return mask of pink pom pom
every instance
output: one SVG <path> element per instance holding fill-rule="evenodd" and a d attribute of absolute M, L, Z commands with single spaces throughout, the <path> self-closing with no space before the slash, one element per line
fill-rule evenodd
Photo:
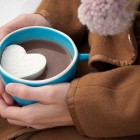
<path fill-rule="evenodd" d="M 101 35 L 114 35 L 119 33 L 123 31 L 132 25 L 132 21 L 134 20 L 134 14 L 131 12 L 126 11 L 125 7 L 128 1 L 129 0 L 82 0 L 82 3 L 78 10 L 79 16 L 80 21 L 85 25 L 87 25 L 90 31 L 93 32 L 99 33 Z"/>

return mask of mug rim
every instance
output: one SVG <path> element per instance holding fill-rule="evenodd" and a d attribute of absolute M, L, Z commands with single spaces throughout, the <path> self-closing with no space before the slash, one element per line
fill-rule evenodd
<path fill-rule="evenodd" d="M 22 31 L 28 29 L 36 28 L 41 29 L 46 29 L 57 33 L 65 37 L 69 40 L 73 47 L 74 51 L 74 57 L 73 57 L 71 62 L 67 68 L 65 69 L 60 73 L 55 76 L 52 77 L 47 79 L 41 80 L 28 80 L 22 79 L 12 75 L 12 74 L 9 73 L 4 70 L 1 65 L 1 60 L 0 63 L 0 71 L 6 75 L 10 78 L 14 80 L 14 81 L 18 81 L 22 83 L 33 84 L 43 84 L 52 82 L 58 79 L 68 72 L 72 67 L 74 65 L 78 58 L 78 51 L 76 46 L 72 39 L 67 35 L 64 33 L 58 30 L 52 28 L 39 26 L 32 26 L 28 27 L 25 27 L 14 31 L 10 33 L 6 36 L 0 41 L 0 48 L 1 46 L 6 39 L 8 38 L 12 35 L 20 31 Z"/>

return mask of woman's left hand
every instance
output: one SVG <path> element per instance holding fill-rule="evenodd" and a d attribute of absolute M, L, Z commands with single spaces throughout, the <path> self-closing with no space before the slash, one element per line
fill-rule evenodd
<path fill-rule="evenodd" d="M 6 92 L 13 96 L 14 96 L 27 100 L 33 100 L 38 101 L 38 103 L 22 107 L 12 106 L 8 106 L 4 100 L 0 98 L 0 113 L 2 117 L 7 119 L 10 124 L 13 124 L 21 126 L 26 126 L 31 127 L 37 129 L 42 129 L 55 127 L 62 126 L 68 126 L 73 125 L 73 123 L 72 119 L 68 110 L 67 103 L 66 99 L 70 85 L 69 83 L 59 84 L 55 85 L 51 85 L 40 87 L 31 87 L 19 84 L 14 84 L 14 83 L 6 86 Z"/>

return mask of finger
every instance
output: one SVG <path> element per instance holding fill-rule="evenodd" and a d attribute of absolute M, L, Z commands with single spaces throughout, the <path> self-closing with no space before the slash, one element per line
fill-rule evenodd
<path fill-rule="evenodd" d="M 24 126 L 28 127 L 29 125 L 24 122 L 15 120 L 9 119 L 6 120 L 11 124 L 20 126 Z"/>
<path fill-rule="evenodd" d="M 0 77 L 0 94 L 1 94 L 5 92 L 3 83 Z"/>
<path fill-rule="evenodd" d="M 8 27 L 8 23 L 7 25 L 0 27 L 0 41 L 7 35 L 13 31 Z"/>
<path fill-rule="evenodd" d="M 7 85 L 6 88 L 6 92 L 13 96 L 14 96 L 27 100 L 35 100 L 45 104 L 50 104 L 62 102 L 62 98 L 64 100 L 66 100 L 66 95 L 68 94 L 62 94 L 62 92 L 67 93 L 67 91 L 69 87 L 70 84 L 64 83 L 66 84 L 61 84 L 51 85 L 39 87 L 30 87 L 25 85 L 14 83 Z"/>
<path fill-rule="evenodd" d="M 6 87 L 6 92 L 13 96 L 15 96 L 19 98 L 21 98 L 27 100 L 32 100 L 39 101 L 41 102 L 46 101 L 47 98 L 49 93 L 52 91 L 50 91 L 45 87 L 30 87 L 25 85 L 14 83 L 10 83 L 12 84 L 8 84 Z M 47 92 L 48 92 L 49 92 L 48 95 Z"/>
<path fill-rule="evenodd" d="M 26 20 L 26 17 L 21 15 L 12 20 L 8 23 L 1 27 L 0 28 L 0 41 L 6 36 L 10 33 L 16 30 L 25 26 L 23 23 L 25 23 L 24 20 Z"/>
<path fill-rule="evenodd" d="M 14 105 L 14 102 L 12 98 L 9 94 L 5 93 L 3 94 L 2 95 L 2 96 L 7 105 L 11 106 Z"/>
<path fill-rule="evenodd" d="M 3 99 L 0 99 L 0 113 L 2 116 L 3 109 L 4 111 L 7 107 L 7 104 L 5 103 Z"/>
<path fill-rule="evenodd" d="M 24 116 L 23 117 L 24 114 L 22 112 L 20 107 L 14 107 L 8 106 L 2 102 L 4 102 L 5 101 L 1 102 L 0 103 L 0 112 L 2 117 L 7 119 L 22 120 L 22 119 Z"/>
<path fill-rule="evenodd" d="M 37 114 L 36 110 L 38 110 L 41 108 L 38 109 L 37 107 L 38 107 L 37 105 L 39 104 L 35 104 L 27 106 L 22 107 L 16 106 L 7 106 L 5 103 L 5 106 L 2 104 L 4 101 L 1 103 L 0 101 L 0 105 L 1 115 L 3 118 L 10 119 L 14 120 L 21 121 L 25 122 L 29 124 L 30 122 L 30 124 L 33 123 L 37 123 L 33 121 L 32 119 L 33 115 L 34 117 L 36 113 Z M 33 112 L 35 113 L 32 113 Z"/>

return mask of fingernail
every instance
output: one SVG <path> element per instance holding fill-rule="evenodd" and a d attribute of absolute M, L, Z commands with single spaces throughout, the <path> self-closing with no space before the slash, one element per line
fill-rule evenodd
<path fill-rule="evenodd" d="M 9 93 L 13 93 L 16 85 L 17 84 L 11 83 L 7 85 L 6 86 L 6 92 Z"/>

